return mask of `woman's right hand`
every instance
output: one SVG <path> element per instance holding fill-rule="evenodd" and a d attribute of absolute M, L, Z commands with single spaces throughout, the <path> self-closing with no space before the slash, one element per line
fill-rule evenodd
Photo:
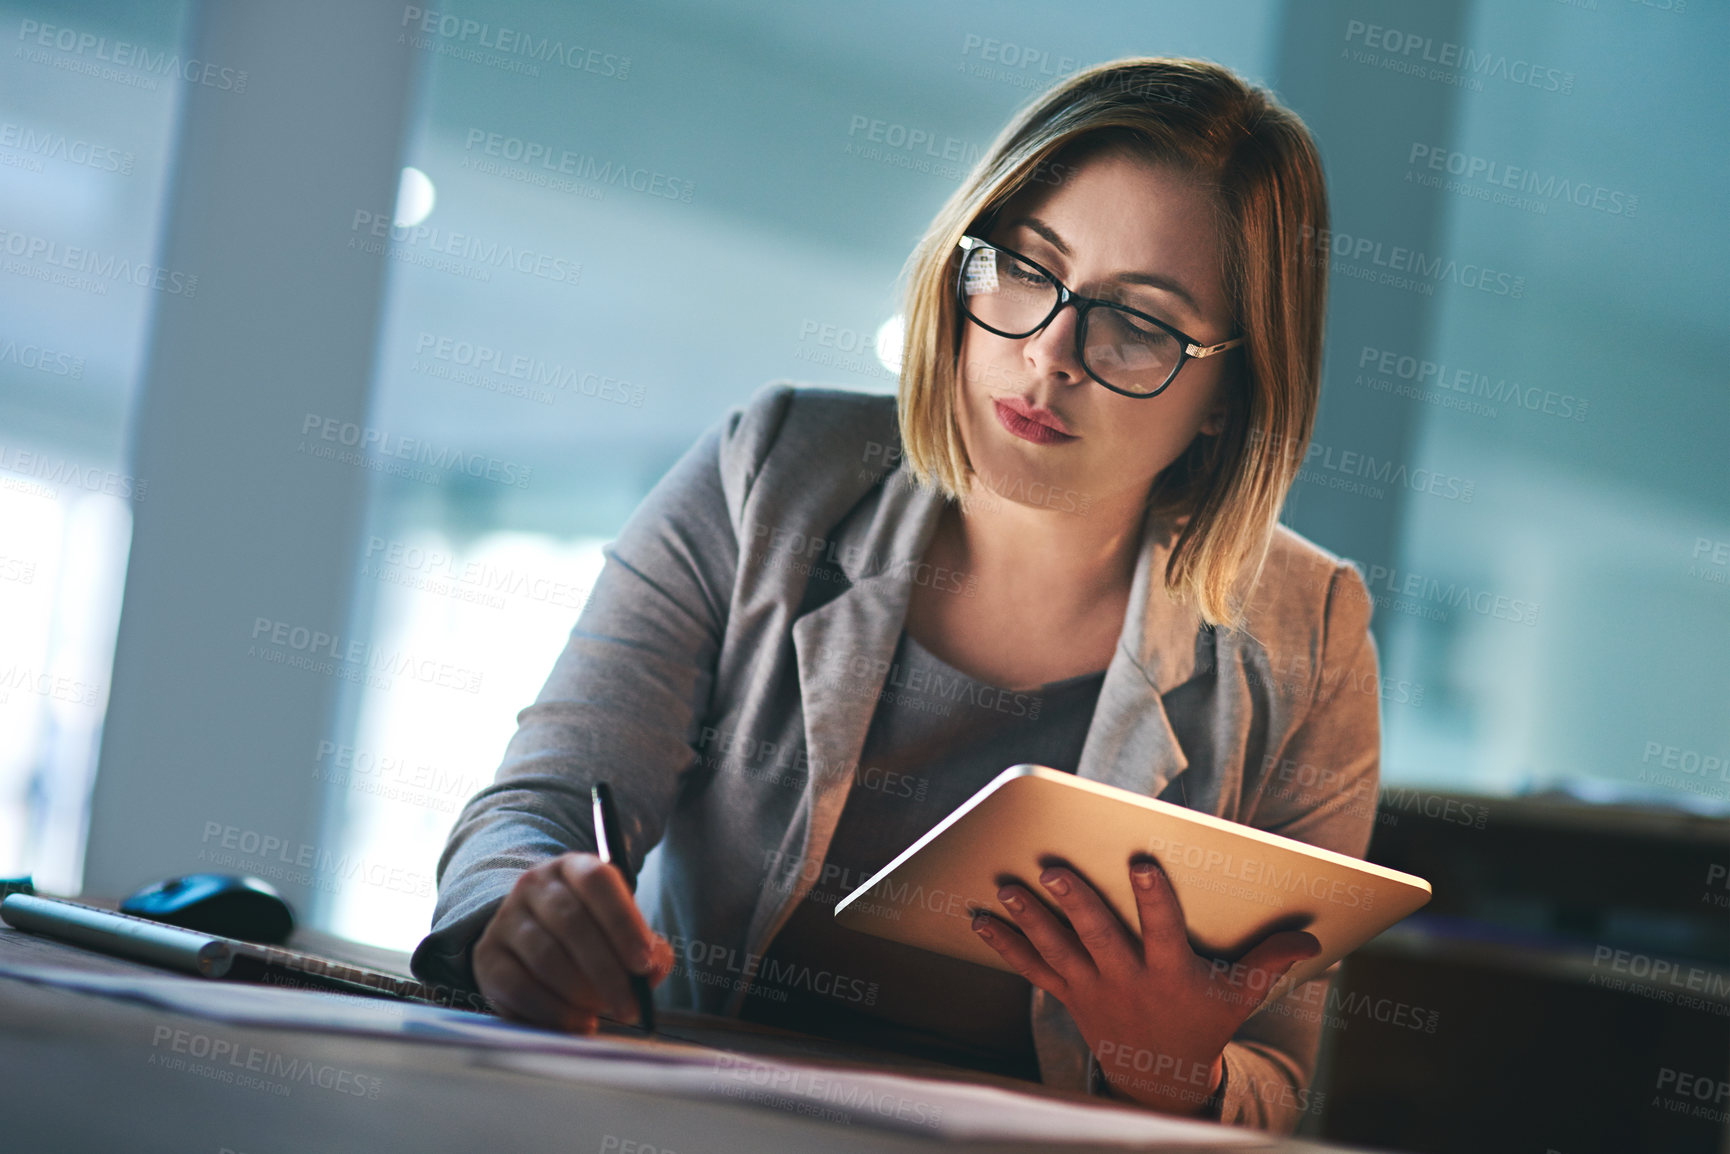
<path fill-rule="evenodd" d="M 650 930 L 617 868 L 590 853 L 572 852 L 547 860 L 523 873 L 472 949 L 472 967 L 479 990 L 503 1016 L 546 1027 L 581 1033 L 595 1033 L 599 1015 L 634 1023 L 639 1015 L 630 980 L 632 974 L 649 975 L 651 985 L 658 985 L 673 968 L 674 956 L 670 943 Z"/>

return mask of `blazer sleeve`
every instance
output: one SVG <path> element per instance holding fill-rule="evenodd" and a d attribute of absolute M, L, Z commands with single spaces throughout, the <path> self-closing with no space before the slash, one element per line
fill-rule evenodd
<path fill-rule="evenodd" d="M 1318 673 L 1313 683 L 1311 705 L 1280 748 L 1268 750 L 1259 797 L 1247 823 L 1274 833 L 1362 859 L 1374 828 L 1379 786 L 1380 704 L 1377 648 L 1369 627 L 1373 603 L 1360 575 L 1349 563 L 1337 566 L 1329 582 Z M 1276 1133 L 1291 1133 L 1304 1112 L 1320 1112 L 1321 1096 L 1310 1089 L 1330 992 L 1340 966 L 1336 963 L 1323 975 L 1292 990 L 1248 1018 L 1224 1050 L 1224 1081 L 1216 1100 L 1219 1120 Z"/>
<path fill-rule="evenodd" d="M 415 949 L 410 966 L 423 981 L 473 991 L 470 949 L 521 873 L 543 860 L 571 851 L 595 851 L 588 787 L 602 779 L 611 783 L 634 868 L 661 839 L 683 775 L 695 764 L 697 727 L 707 707 L 735 580 L 739 544 L 732 510 L 741 508 L 792 394 L 773 386 L 706 432 L 652 490 L 603 552 L 605 564 L 565 646 L 535 701 L 521 711 L 494 781 L 475 793 L 458 816 L 437 865 L 438 894 L 432 931 Z"/>

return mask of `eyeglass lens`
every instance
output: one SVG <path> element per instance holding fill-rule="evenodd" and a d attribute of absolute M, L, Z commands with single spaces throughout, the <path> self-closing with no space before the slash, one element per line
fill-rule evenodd
<path fill-rule="evenodd" d="M 1083 313 L 1083 362 L 1086 368 L 1113 387 L 1132 393 L 1151 393 L 1160 389 L 1173 375 L 1182 356 L 1178 340 L 1165 330 L 1109 305 L 1097 305 Z M 1015 337 L 1028 335 L 1046 319 L 1060 298 L 1058 285 L 1035 267 L 1007 252 L 981 245 L 968 251 L 961 275 L 966 309 L 978 322 Z"/>

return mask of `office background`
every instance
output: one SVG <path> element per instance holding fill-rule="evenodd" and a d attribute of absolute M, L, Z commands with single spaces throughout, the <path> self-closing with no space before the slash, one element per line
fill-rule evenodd
<path fill-rule="evenodd" d="M 1459 976 L 1459 950 L 1502 949 L 1560 983 L 1557 958 L 1587 958 L 1583 980 L 1635 977 L 1614 953 L 1730 967 L 1730 709 L 1730 397 L 1724 375 L 1730 228 L 1718 203 L 1730 170 L 1724 139 L 1730 8 L 1696 0 L 1007 4 L 594 3 L 91 3 L 0 6 L 0 873 L 33 873 L 42 889 L 112 895 L 194 868 L 253 873 L 275 882 L 315 926 L 404 949 L 429 925 L 434 863 L 456 809 L 486 780 L 574 622 L 607 540 L 678 454 L 730 407 L 773 378 L 892 391 L 899 266 L 927 221 L 1013 110 L 1067 71 L 1129 54 L 1201 55 L 1270 86 L 1313 127 L 1328 170 L 1333 209 L 1330 315 L 1321 418 L 1284 519 L 1365 570 L 1383 662 L 1384 805 L 1373 854 L 1436 880 L 1435 917 L 1363 967 L 1416 1007 L 1430 965 Z M 1329 1033 L 1330 1070 L 1344 1079 L 1381 1027 L 1368 1018 Z M 1633 1098 L 1649 1072 L 1708 1060 L 1675 1042 L 1623 1078 Z M 1396 1133 L 1392 1111 L 1346 1137 L 1453 1148 Z M 1498 994 L 1483 991 L 1451 1015 L 1456 1043 Z M 1445 1065 L 1448 1015 L 1418 1058 Z M 1599 888 L 1586 884 L 1617 853 L 1631 864 Z M 1684 1125 L 1653 1105 L 1646 1126 Z"/>

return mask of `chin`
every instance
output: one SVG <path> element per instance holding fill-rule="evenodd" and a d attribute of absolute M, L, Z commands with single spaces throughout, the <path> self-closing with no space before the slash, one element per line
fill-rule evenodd
<path fill-rule="evenodd" d="M 975 476 L 975 495 L 984 500 L 1001 500 L 1032 507 L 1048 508 L 1085 513 L 1097 499 L 1082 482 L 1086 478 L 1073 468 L 1053 468 L 1050 460 L 1042 461 L 1033 455 L 1046 451 L 1020 440 L 997 425 L 994 416 L 987 415 L 990 425 L 969 434 L 964 430 L 964 439 Z"/>

